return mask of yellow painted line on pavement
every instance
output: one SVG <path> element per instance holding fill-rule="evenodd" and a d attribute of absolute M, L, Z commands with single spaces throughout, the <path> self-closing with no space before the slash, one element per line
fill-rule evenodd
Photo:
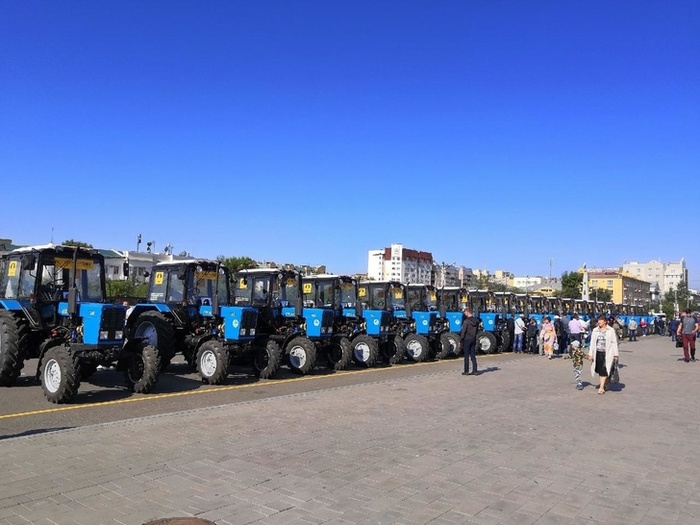
<path fill-rule="evenodd" d="M 70 405 L 44 409 L 0 415 L 0 420 L 76 410 L 147 401 L 151 401 L 184 396 L 239 390 L 255 387 L 273 386 L 303 381 L 325 379 L 332 376 L 326 375 L 310 375 L 291 379 L 281 379 L 267 380 L 263 383 L 258 382 L 240 385 L 212 386 L 208 388 L 163 394 L 147 394 L 140 397 L 132 397 L 124 399 L 94 403 Z M 372 368 L 347 371 L 349 370 L 337 371 L 336 373 L 356 375 L 384 371 L 399 370 L 403 367 L 388 367 Z M 443 360 L 426 362 L 414 363 L 405 366 L 413 367 L 428 366 L 450 362 L 459 362 L 463 358 L 462 357 L 447 361 Z M 501 354 L 488 354 L 479 356 L 480 359 Z"/>

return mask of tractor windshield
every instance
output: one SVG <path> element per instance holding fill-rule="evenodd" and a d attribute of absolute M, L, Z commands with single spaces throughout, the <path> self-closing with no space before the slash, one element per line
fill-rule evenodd
<path fill-rule="evenodd" d="M 397 285 L 391 284 L 388 291 L 388 303 L 389 309 L 398 310 L 403 310 L 406 308 L 406 304 L 403 287 Z"/>
<path fill-rule="evenodd" d="M 75 275 L 72 275 L 73 265 L 73 258 L 54 256 L 44 254 L 42 258 L 42 281 L 41 285 L 42 295 L 46 294 L 48 299 L 51 295 L 55 299 L 65 299 L 70 288 L 75 284 L 81 302 L 104 302 L 105 296 L 103 286 L 103 278 L 104 272 L 101 258 L 77 258 Z"/>
<path fill-rule="evenodd" d="M 219 302 L 228 303 L 228 293 L 227 280 L 223 268 L 218 279 L 218 287 L 217 284 L 217 273 L 216 269 L 207 270 L 197 267 L 194 273 L 193 288 L 189 290 L 188 297 L 189 304 L 196 304 L 211 305 L 216 290 L 218 289 Z"/>
<path fill-rule="evenodd" d="M 340 282 L 340 303 L 345 307 L 351 308 L 355 306 L 357 301 L 355 286 L 350 282 Z"/>
<path fill-rule="evenodd" d="M 428 311 L 434 311 L 438 309 L 438 305 L 437 294 L 434 289 L 427 289 L 425 296 L 424 301 Z"/>
<path fill-rule="evenodd" d="M 300 292 L 298 279 L 294 277 L 288 277 L 281 282 L 280 287 L 280 293 L 279 300 L 281 306 L 290 306 L 294 305 L 296 300 L 301 296 Z"/>

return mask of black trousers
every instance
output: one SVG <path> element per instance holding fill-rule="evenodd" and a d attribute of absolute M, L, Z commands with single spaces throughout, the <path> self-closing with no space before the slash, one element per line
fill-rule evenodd
<path fill-rule="evenodd" d="M 464 352 L 464 372 L 469 374 L 469 364 L 471 360 L 472 372 L 477 373 L 476 346 L 476 338 L 465 338 L 462 343 Z"/>

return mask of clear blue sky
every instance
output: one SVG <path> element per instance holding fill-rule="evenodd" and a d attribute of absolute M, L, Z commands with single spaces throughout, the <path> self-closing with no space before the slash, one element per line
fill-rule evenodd
<path fill-rule="evenodd" d="M 337 273 L 366 272 L 367 251 L 399 242 L 407 247 L 431 252 L 436 260 L 527 275 L 548 275 L 551 257 L 553 276 L 582 266 L 618 266 L 626 260 L 687 260 L 692 287 L 700 288 L 700 252 L 697 236 L 700 152 L 700 3 L 694 1 L 570 0 L 230 1 L 0 2 L 0 175 L 3 187 L 1 236 L 29 245 L 53 240 L 77 239 L 102 248 L 135 249 L 137 236 L 201 257 L 241 256 L 301 264 L 324 264 Z M 685 221 L 696 225 L 684 233 L 677 226 Z"/>

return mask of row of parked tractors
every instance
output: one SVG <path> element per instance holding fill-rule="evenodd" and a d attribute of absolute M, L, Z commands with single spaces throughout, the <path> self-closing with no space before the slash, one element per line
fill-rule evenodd
<path fill-rule="evenodd" d="M 217 261 L 195 259 L 157 263 L 150 272 L 147 297 L 133 306 L 107 301 L 104 258 L 97 251 L 71 246 L 48 245 L 21 248 L 4 255 L 0 299 L 0 386 L 11 386 L 18 380 L 26 360 L 38 359 L 36 375 L 49 402 L 64 403 L 74 400 L 81 384 L 101 366 L 117 366 L 132 392 L 149 393 L 162 373 L 179 353 L 207 384 L 221 384 L 236 363 L 251 367 L 260 379 L 274 378 L 283 365 L 299 374 L 307 374 L 320 365 L 343 371 L 353 362 L 361 367 L 455 357 L 461 353 L 459 334 L 465 305 L 481 313 L 484 330 L 478 337 L 482 353 L 509 349 L 512 332 L 512 315 L 494 313 L 492 292 L 468 292 L 459 288 L 371 281 L 362 283 L 348 276 L 328 275 L 303 276 L 295 271 L 275 269 L 246 269 L 232 275 Z"/>

